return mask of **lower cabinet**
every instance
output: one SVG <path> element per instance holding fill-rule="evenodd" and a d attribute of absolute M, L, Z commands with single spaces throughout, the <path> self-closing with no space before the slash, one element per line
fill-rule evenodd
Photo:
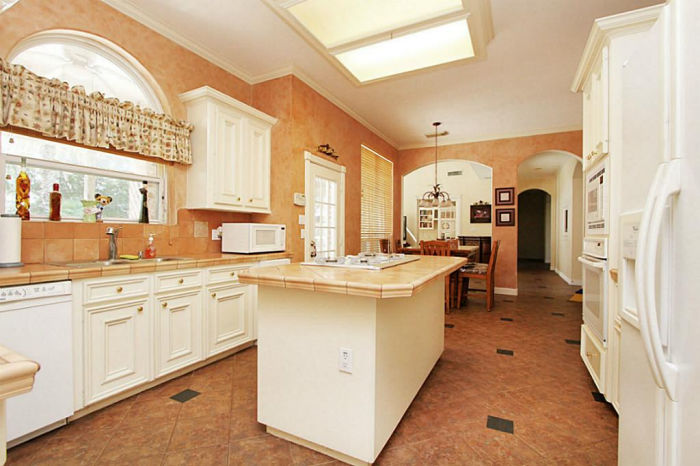
<path fill-rule="evenodd" d="M 127 301 L 86 308 L 85 333 L 85 362 L 86 372 L 85 403 L 88 404 L 110 396 L 149 380 L 151 353 L 150 310 L 148 296 L 140 299 L 132 299 Z"/>
<path fill-rule="evenodd" d="M 153 273 L 82 280 L 73 285 L 75 340 L 75 406 L 77 410 L 187 367 L 255 339 L 255 287 L 238 283 L 237 273 L 252 264 L 214 267 L 203 270 L 197 268 Z"/>
<path fill-rule="evenodd" d="M 182 293 L 165 295 L 156 297 L 154 309 L 155 319 L 155 377 L 159 377 L 196 362 L 202 359 L 202 293 L 200 288 L 192 291 Z"/>
<path fill-rule="evenodd" d="M 237 283 L 224 284 L 208 288 L 207 323 L 207 356 L 211 356 L 234 347 L 251 339 L 252 331 L 253 304 L 251 299 L 252 295 L 249 285 L 241 285 Z"/>

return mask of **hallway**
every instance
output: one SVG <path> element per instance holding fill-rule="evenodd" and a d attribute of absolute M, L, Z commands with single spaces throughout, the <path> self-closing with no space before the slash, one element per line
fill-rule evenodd
<path fill-rule="evenodd" d="M 376 462 L 383 465 L 468 464 L 525 464 L 616 465 L 617 419 L 611 406 L 594 400 L 595 388 L 579 357 L 580 304 L 567 302 L 576 287 L 566 286 L 552 271 L 528 270 L 520 272 L 520 297 L 497 296 L 494 311 L 487 313 L 480 298 L 472 299 L 469 306 L 446 315 L 446 350 Z M 266 434 L 256 420 L 256 349 L 250 349 L 135 396 L 9 451 L 8 464 L 99 464 L 296 465 L 339 464 L 332 459 Z M 186 389 L 195 390 L 199 395 L 183 403 L 169 398 Z M 488 421 L 511 434 L 487 428 Z"/>

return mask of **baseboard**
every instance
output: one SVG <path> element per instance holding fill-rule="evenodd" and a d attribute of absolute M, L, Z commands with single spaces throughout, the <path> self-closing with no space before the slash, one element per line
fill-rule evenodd
<path fill-rule="evenodd" d="M 555 268 L 554 270 L 568 285 L 575 286 L 581 286 L 581 281 L 579 280 L 574 280 L 570 278 L 565 274 L 559 270 Z"/>
<path fill-rule="evenodd" d="M 494 293 L 496 294 L 513 296 L 517 296 L 518 294 L 518 289 L 516 288 L 494 287 Z"/>

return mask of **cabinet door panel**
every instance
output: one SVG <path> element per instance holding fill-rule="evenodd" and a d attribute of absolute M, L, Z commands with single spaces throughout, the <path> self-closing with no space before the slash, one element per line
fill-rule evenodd
<path fill-rule="evenodd" d="M 148 315 L 148 300 L 140 300 L 92 309 L 87 312 L 86 341 L 86 405 L 149 380 L 150 342 Z"/>
<path fill-rule="evenodd" d="M 234 347 L 250 339 L 250 328 L 252 324 L 250 317 L 251 308 L 249 287 L 245 285 L 230 285 L 232 286 L 209 288 L 209 302 L 207 319 L 208 323 L 208 355 L 210 356 Z"/>
<path fill-rule="evenodd" d="M 180 368 L 196 362 L 202 359 L 201 341 L 202 299 L 201 290 L 184 294 L 161 296 L 156 299 L 156 346 L 156 377 L 164 375 Z"/>
<path fill-rule="evenodd" d="M 225 205 L 242 205 L 244 201 L 242 182 L 242 170 L 240 164 L 243 153 L 243 119 L 240 115 L 217 108 L 216 113 L 216 148 L 214 156 L 215 163 L 212 168 L 215 181 L 214 192 L 214 203 Z M 198 189 L 211 189 L 211 187 L 203 186 Z"/>
<path fill-rule="evenodd" d="M 247 173 L 249 174 L 247 190 L 248 199 L 246 201 L 249 206 L 257 208 L 270 208 L 270 132 L 268 127 L 256 124 L 254 121 L 250 121 L 248 127 L 248 155 L 247 159 L 249 164 L 247 168 Z"/>

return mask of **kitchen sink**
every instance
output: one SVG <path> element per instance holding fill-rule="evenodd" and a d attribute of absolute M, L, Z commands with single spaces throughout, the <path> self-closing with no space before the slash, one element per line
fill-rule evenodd
<path fill-rule="evenodd" d="M 136 263 L 151 262 L 160 263 L 165 262 L 185 260 L 189 260 L 191 258 L 181 257 L 158 257 L 151 259 L 147 259 L 129 260 L 125 259 L 107 260 L 102 260 L 82 262 L 62 263 L 52 264 L 61 266 L 81 268 L 90 267 L 106 267 L 114 265 L 120 265 Z"/>

